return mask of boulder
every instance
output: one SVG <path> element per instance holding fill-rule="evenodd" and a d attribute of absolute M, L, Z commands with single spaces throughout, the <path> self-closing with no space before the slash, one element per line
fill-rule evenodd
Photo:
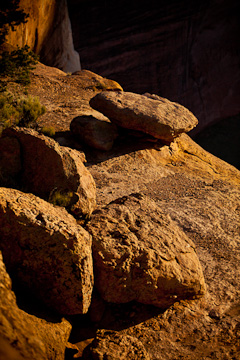
<path fill-rule="evenodd" d="M 176 137 L 182 133 L 187 132 L 194 128 L 198 123 L 198 121 L 194 115 L 187 109 L 181 105 L 160 97 L 156 98 L 152 98 L 142 95 L 136 94 L 129 92 L 105 92 L 105 91 L 98 94 L 90 100 L 90 105 L 95 109 L 101 112 L 119 126 L 129 129 L 141 131 L 165 142 L 171 142 Z"/>
<path fill-rule="evenodd" d="M 137 193 L 117 199 L 96 212 L 88 225 L 88 229 L 93 237 L 93 252 L 95 271 L 95 286 L 105 301 L 116 303 L 125 303 L 135 300 L 141 303 L 154 305 L 163 308 L 167 307 L 179 300 L 199 297 L 205 293 L 205 283 L 201 267 L 192 242 L 178 226 L 149 198 Z"/>
<path fill-rule="evenodd" d="M 111 149 L 113 145 L 114 141 L 118 137 L 117 127 L 106 118 L 104 119 L 98 119 L 91 115 L 82 115 L 84 116 L 79 116 L 73 119 L 70 125 L 71 132 L 87 145 L 94 148 L 101 150 L 107 151 Z"/>
<path fill-rule="evenodd" d="M 113 331 L 99 330 L 96 335 L 96 337 L 90 347 L 91 358 L 95 360 L 107 359 L 116 360 L 150 360 L 150 357 L 146 350 L 141 341 L 136 338 L 132 336 L 126 335 L 122 335 L 117 332 Z M 89 359 L 89 357 L 85 358 L 87 353 L 86 351 L 83 358 Z"/>
<path fill-rule="evenodd" d="M 86 89 L 90 89 L 94 91 L 104 91 L 102 90 L 109 91 L 123 91 L 123 89 L 120 84 L 113 80 L 106 78 L 103 77 L 91 71 L 83 69 L 85 70 L 75 71 L 72 75 L 77 78 L 78 77 L 84 79 L 85 77 L 85 85 Z"/>
<path fill-rule="evenodd" d="M 65 209 L 53 205 L 31 194 L 26 194 L 14 189 L 0 188 L 0 245 L 7 268 L 12 276 L 21 284 L 29 289 L 47 305 L 62 314 L 81 314 L 87 312 L 90 304 L 93 284 L 93 275 L 91 237 Z"/>
<path fill-rule="evenodd" d="M 1 153 L 0 160 L 0 183 L 4 183 L 5 182 L 9 184 L 9 182 L 14 182 L 19 175 L 22 168 L 21 159 L 21 153 L 20 144 L 18 140 L 10 137 L 6 137 L 4 138 L 0 138 L 0 155 Z"/>
<path fill-rule="evenodd" d="M 30 192 L 46 200 L 57 200 L 51 196 L 56 193 L 64 195 L 70 199 L 64 205 L 72 212 L 78 216 L 89 217 L 96 205 L 96 190 L 95 183 L 91 175 L 85 167 L 82 161 L 82 156 L 78 151 L 68 148 L 60 146 L 57 142 L 50 138 L 39 134 L 35 130 L 15 127 L 4 130 L 0 143 L 5 141 L 6 137 L 12 139 L 12 145 L 17 141 L 20 143 L 21 150 L 22 168 L 20 183 L 21 188 L 27 192 Z M 17 149 L 19 144 L 16 144 Z"/>
<path fill-rule="evenodd" d="M 19 308 L 17 304 L 15 295 L 11 288 L 12 286 L 10 277 L 6 271 L 1 252 L 0 253 L 0 296 L 1 300 L 0 305 L 0 358 L 6 360 L 19 360 L 23 359 L 28 360 L 43 360 L 54 359 L 63 360 L 64 358 L 65 350 L 71 329 L 70 323 L 64 319 L 60 319 L 54 318 L 55 321 L 45 320 L 29 314 Z"/>

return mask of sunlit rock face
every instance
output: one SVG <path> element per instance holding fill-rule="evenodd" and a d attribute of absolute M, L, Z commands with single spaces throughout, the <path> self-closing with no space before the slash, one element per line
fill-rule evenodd
<path fill-rule="evenodd" d="M 47 65 L 57 67 L 66 72 L 72 72 L 80 70 L 80 63 L 79 54 L 74 49 L 73 45 L 71 25 L 68 12 L 67 4 L 66 0 L 37 0 L 33 1 L 27 0 L 20 0 L 20 6 L 29 16 L 27 23 L 19 26 L 16 31 L 10 33 L 7 40 L 11 45 L 16 46 L 16 45 L 23 46 L 27 44 L 30 48 L 40 55 L 40 60 Z"/>
<path fill-rule="evenodd" d="M 190 109 L 199 120 L 197 131 L 220 119 L 235 115 L 240 112 L 240 79 L 239 56 L 240 44 L 239 40 L 240 24 L 238 20 L 239 8 L 239 2 L 232 0 L 210 0 L 196 1 L 161 0 L 155 1 L 117 0 L 113 2 L 109 0 L 102 1 L 68 0 L 69 12 L 72 25 L 74 42 L 75 47 L 80 54 L 82 67 L 117 81 L 123 86 L 124 90 L 141 93 L 147 92 L 154 93 L 180 103 Z"/>

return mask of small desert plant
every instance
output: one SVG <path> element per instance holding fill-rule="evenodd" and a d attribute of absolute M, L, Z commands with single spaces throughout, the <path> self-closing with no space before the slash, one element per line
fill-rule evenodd
<path fill-rule="evenodd" d="M 18 125 L 22 127 L 36 127 L 38 117 L 42 115 L 46 112 L 46 110 L 45 106 L 41 105 L 38 98 L 29 96 L 28 97 L 24 97 L 17 100 L 17 110 L 19 114 L 19 120 Z"/>
<path fill-rule="evenodd" d="M 44 106 L 41 105 L 38 98 L 29 96 L 20 98 L 16 100 L 10 92 L 0 93 L 0 123 L 2 128 L 8 127 L 14 125 L 25 127 L 37 127 L 37 121 L 38 117 L 44 114 L 46 110 Z"/>
<path fill-rule="evenodd" d="M 50 126 L 49 127 L 45 126 L 43 126 L 40 131 L 41 133 L 47 136 L 52 137 L 55 135 L 55 131 L 54 127 Z"/>
<path fill-rule="evenodd" d="M 12 94 L 9 93 L 9 92 L 5 92 L 0 94 L 0 119 L 1 127 L 5 128 L 11 126 L 18 118 L 18 112 L 16 108 L 16 103 L 13 98 Z"/>
<path fill-rule="evenodd" d="M 64 207 L 68 207 L 71 205 L 72 201 L 74 195 L 73 192 L 62 190 L 58 190 L 56 187 L 50 194 L 48 201 L 53 204 L 56 205 Z"/>

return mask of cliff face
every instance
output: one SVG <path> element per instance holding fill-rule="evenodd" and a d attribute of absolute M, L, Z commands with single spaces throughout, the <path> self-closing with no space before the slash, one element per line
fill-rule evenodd
<path fill-rule="evenodd" d="M 108 0 L 101 2 L 94 0 L 89 1 L 79 0 L 68 0 L 69 9 L 73 32 L 75 47 L 80 54 L 82 67 L 120 82 L 124 90 L 141 93 L 148 92 L 154 93 L 180 103 L 187 107 L 196 115 L 199 120 L 198 132 L 206 126 L 220 119 L 235 115 L 240 112 L 240 105 L 239 32 L 239 22 L 237 16 L 240 5 L 234 0 L 205 0 L 201 2 L 193 2 L 186 0 L 180 2 L 176 0 L 166 1 L 137 1 L 133 0 L 112 2 Z"/>
<path fill-rule="evenodd" d="M 10 44 L 16 46 L 16 45 L 23 46 L 26 44 L 40 56 L 41 61 L 48 65 L 54 66 L 59 68 L 66 72 L 72 72 L 80 69 L 80 62 L 78 53 L 74 50 L 72 38 L 72 33 L 66 0 L 55 1 L 43 0 L 38 0 L 33 2 L 28 0 L 20 0 L 20 8 L 24 9 L 29 15 L 28 23 L 24 24 L 21 24 L 16 31 L 10 33 L 7 40 Z"/>

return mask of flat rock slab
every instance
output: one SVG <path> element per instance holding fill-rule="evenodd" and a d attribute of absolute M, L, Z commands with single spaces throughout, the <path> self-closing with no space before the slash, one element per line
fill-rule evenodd
<path fill-rule="evenodd" d="M 79 116 L 73 119 L 70 125 L 71 132 L 75 135 L 84 143 L 89 146 L 100 150 L 107 151 L 111 149 L 113 145 L 114 141 L 117 137 L 118 133 L 116 125 L 112 123 L 108 120 L 98 119 L 91 115 L 82 115 L 84 116 Z"/>
<path fill-rule="evenodd" d="M 129 129 L 141 131 L 165 142 L 170 142 L 181 133 L 191 131 L 198 123 L 198 121 L 194 115 L 187 109 L 183 106 L 158 96 L 151 97 L 128 92 L 117 92 L 103 91 L 91 99 L 90 102 L 91 107 L 99 111 L 109 118 L 114 123 L 121 127 Z"/>
<path fill-rule="evenodd" d="M 94 209 L 96 204 L 96 188 L 95 183 L 91 175 L 84 165 L 82 156 L 78 151 L 68 148 L 60 146 L 57 142 L 50 138 L 40 134 L 32 129 L 20 128 L 16 127 L 7 129 L 3 132 L 3 136 L 0 140 L 0 144 L 8 139 L 8 143 L 12 138 L 12 144 L 17 141 L 20 146 L 21 173 L 19 178 L 20 186 L 24 191 L 32 193 L 46 200 L 49 200 L 53 192 L 69 195 L 68 207 L 71 212 L 79 216 L 89 217 Z M 9 152 L 6 150 L 3 156 L 7 157 Z M 9 176 L 12 175 L 13 170 L 9 169 Z M 15 152 L 11 149 L 11 153 Z"/>
<path fill-rule="evenodd" d="M 92 219 L 88 225 L 88 230 L 93 236 L 93 252 L 95 271 L 95 285 L 105 301 L 116 303 L 125 303 L 135 300 L 141 303 L 153 305 L 164 308 L 179 300 L 199 297 L 205 293 L 205 283 L 201 267 L 192 242 L 176 224 L 149 198 L 138 194 L 134 194 L 116 200 L 103 208 L 95 212 Z"/>
<path fill-rule="evenodd" d="M 0 188 L 0 245 L 6 265 L 11 274 L 23 285 L 28 288 L 47 305 L 62 314 L 81 314 L 87 312 L 90 304 L 93 285 L 92 243 L 90 234 L 81 227 L 71 215 L 64 209 L 53 205 L 31 194 L 26 194 L 13 189 Z"/>

